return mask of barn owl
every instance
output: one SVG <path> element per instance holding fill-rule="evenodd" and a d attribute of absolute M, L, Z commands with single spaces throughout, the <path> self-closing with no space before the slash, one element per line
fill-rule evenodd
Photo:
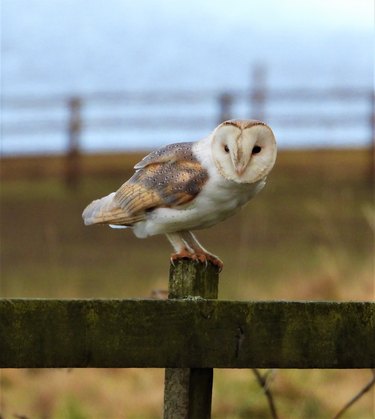
<path fill-rule="evenodd" d="M 223 264 L 220 259 L 203 248 L 191 231 L 209 227 L 229 217 L 242 207 L 265 186 L 267 176 L 274 165 L 277 151 L 275 137 L 270 127 L 262 122 L 254 120 L 230 120 L 222 123 L 207 137 L 198 141 L 171 144 L 150 153 L 134 166 L 135 174 L 115 192 L 93 202 L 87 206 L 82 215 L 85 225 L 100 224 L 108 224 L 114 228 L 125 228 L 130 227 L 138 238 L 161 234 L 166 235 L 176 252 L 170 256 L 172 261 L 181 258 L 188 258 L 205 262 L 210 261 L 222 268 Z"/>

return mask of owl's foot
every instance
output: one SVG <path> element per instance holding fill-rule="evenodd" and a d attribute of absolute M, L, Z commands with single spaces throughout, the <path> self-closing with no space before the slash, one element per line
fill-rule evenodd
<path fill-rule="evenodd" d="M 204 252 L 190 252 L 186 249 L 184 249 L 180 251 L 180 252 L 172 254 L 170 260 L 173 265 L 176 260 L 185 259 L 189 259 L 194 261 L 198 261 L 207 265 L 208 262 L 212 262 L 211 263 L 219 268 L 219 272 L 221 272 L 223 268 L 223 262 L 216 256 L 212 254 Z"/>
<path fill-rule="evenodd" d="M 192 257 L 195 255 L 186 249 L 182 249 L 177 253 L 172 253 L 170 259 L 171 264 L 174 265 L 174 262 L 181 259 L 187 259 L 196 260 L 196 258 Z"/>

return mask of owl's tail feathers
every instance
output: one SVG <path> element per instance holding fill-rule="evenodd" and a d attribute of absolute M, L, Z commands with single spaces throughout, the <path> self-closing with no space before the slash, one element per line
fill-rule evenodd
<path fill-rule="evenodd" d="M 108 217 L 112 212 L 115 206 L 113 200 L 115 193 L 108 194 L 109 195 L 97 200 L 95 200 L 86 207 L 82 214 L 83 219 L 85 225 L 89 225 L 108 222 Z"/>
<path fill-rule="evenodd" d="M 131 226 L 134 222 L 139 221 L 141 217 L 138 215 L 130 214 L 125 211 L 119 205 L 114 198 L 115 194 L 114 192 L 100 199 L 94 201 L 85 208 L 82 215 L 85 225 L 100 224 L 109 224 L 121 226 Z"/>

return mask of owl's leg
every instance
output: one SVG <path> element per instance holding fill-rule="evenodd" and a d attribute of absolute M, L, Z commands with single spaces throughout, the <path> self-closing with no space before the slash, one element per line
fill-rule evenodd
<path fill-rule="evenodd" d="M 170 233 L 166 234 L 167 239 L 169 240 L 174 249 L 176 253 L 171 254 L 171 262 L 173 263 L 174 260 L 185 258 L 189 258 L 191 259 L 194 254 L 194 252 L 192 248 L 182 239 L 182 234 L 180 233 Z"/>
<path fill-rule="evenodd" d="M 197 259 L 203 262 L 207 262 L 207 260 L 211 262 L 222 270 L 223 266 L 223 262 L 215 255 L 214 255 L 209 252 L 201 245 L 192 232 L 188 231 L 183 231 L 185 232 L 181 232 L 181 237 L 184 242 L 193 250 L 195 255 Z"/>

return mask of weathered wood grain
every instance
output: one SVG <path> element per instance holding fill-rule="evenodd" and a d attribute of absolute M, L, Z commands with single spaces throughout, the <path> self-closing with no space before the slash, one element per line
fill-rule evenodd
<path fill-rule="evenodd" d="M 165 367 L 198 368 L 375 368 L 375 302 L 251 302 L 204 300 L 196 297 L 182 300 L 21 300 L 0 300 L 0 368 L 76 367 Z"/>

